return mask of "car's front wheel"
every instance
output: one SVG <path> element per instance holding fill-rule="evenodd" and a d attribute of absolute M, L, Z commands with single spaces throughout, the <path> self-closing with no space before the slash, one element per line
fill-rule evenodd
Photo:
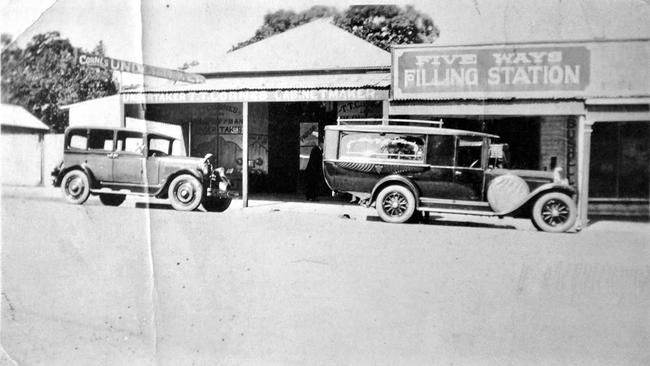
<path fill-rule="evenodd" d="M 535 227 L 539 230 L 549 232 L 565 232 L 572 228 L 577 218 L 577 210 L 575 202 L 568 195 L 558 192 L 552 192 L 543 195 L 536 201 L 533 207 L 531 219 Z"/>
<path fill-rule="evenodd" d="M 182 174 L 172 180 L 168 190 L 168 195 L 173 208 L 180 211 L 191 211 L 196 209 L 201 203 L 203 196 L 203 187 L 200 181 L 190 174 Z"/>
<path fill-rule="evenodd" d="M 415 195 L 407 188 L 400 185 L 391 185 L 381 190 L 377 196 L 376 205 L 376 209 L 381 219 L 384 221 L 392 223 L 402 223 L 407 221 L 411 218 L 415 211 Z"/>
<path fill-rule="evenodd" d="M 64 196 L 67 201 L 74 204 L 83 204 L 88 198 L 90 194 L 90 186 L 88 177 L 82 170 L 73 170 L 67 173 L 66 173 L 62 181 L 61 185 Z"/>
<path fill-rule="evenodd" d="M 126 195 L 122 194 L 101 194 L 100 193 L 99 198 L 102 203 L 103 204 L 109 206 L 118 206 L 124 202 L 126 197 Z"/>
<path fill-rule="evenodd" d="M 209 212 L 222 212 L 226 210 L 230 206 L 231 202 L 231 198 L 217 198 L 211 197 L 205 199 L 202 204 L 205 210 Z"/>

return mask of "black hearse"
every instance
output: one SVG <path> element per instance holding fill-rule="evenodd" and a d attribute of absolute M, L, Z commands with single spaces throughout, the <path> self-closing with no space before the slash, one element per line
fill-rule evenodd
<path fill-rule="evenodd" d="M 529 217 L 537 229 L 550 232 L 564 232 L 572 228 L 576 220 L 577 212 L 575 201 L 577 193 L 561 175 L 561 168 L 552 172 L 502 169 L 503 145 L 493 143 L 499 136 L 476 132 L 443 128 L 441 122 L 431 121 L 390 119 L 379 125 L 380 119 L 339 119 L 339 124 L 325 127 L 323 168 L 326 182 L 333 191 L 347 193 L 359 198 L 361 203 L 368 207 L 374 204 L 381 220 L 394 223 L 406 222 L 417 213 L 429 212 L 492 216 Z"/>

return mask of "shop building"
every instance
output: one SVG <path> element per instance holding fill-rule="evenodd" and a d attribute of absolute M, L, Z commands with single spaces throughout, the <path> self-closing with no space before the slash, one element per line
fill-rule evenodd
<path fill-rule="evenodd" d="M 580 189 L 580 217 L 586 221 L 588 210 L 594 214 L 648 215 L 650 183 L 648 163 L 650 156 L 650 80 L 647 62 L 650 51 L 650 42 L 646 39 L 580 42 L 557 42 L 451 46 L 417 45 L 395 47 L 391 54 L 322 20 L 317 20 L 229 53 L 213 64 L 192 70 L 205 76 L 207 80 L 204 84 L 183 84 L 143 90 L 123 91 L 118 98 L 104 98 L 119 117 L 101 123 L 125 124 L 130 118 L 160 122 L 180 126 L 190 155 L 216 154 L 218 164 L 229 169 L 247 204 L 248 192 L 297 193 L 301 191 L 301 172 L 323 126 L 336 123 L 337 117 L 442 119 L 445 126 L 493 133 L 509 144 L 512 168 L 550 170 L 561 166 L 569 180 Z"/>
<path fill-rule="evenodd" d="M 650 41 L 646 39 L 631 40 L 447 46 L 425 45 L 400 46 L 393 48 L 390 116 L 442 119 L 447 126 L 497 134 L 510 145 L 512 168 L 550 170 L 561 166 L 569 179 L 580 191 L 579 206 L 581 219 L 586 220 L 588 210 L 593 214 L 637 215 L 648 216 L 650 185 L 650 77 L 647 63 L 650 55 Z"/>
<path fill-rule="evenodd" d="M 325 125 L 336 123 L 337 117 L 382 117 L 388 114 L 390 78 L 390 53 L 344 31 L 324 20 L 318 20 L 287 31 L 228 54 L 216 64 L 192 71 L 206 76 L 206 83 L 169 86 L 141 91 L 126 91 L 121 93 L 121 107 L 124 118 L 136 118 L 178 125 L 182 128 L 189 153 L 196 156 L 212 153 L 216 156 L 217 164 L 229 170 L 236 188 L 242 188 L 245 206 L 248 192 L 299 193 L 302 189 L 302 172 L 306 165 L 310 150 L 316 145 Z"/>

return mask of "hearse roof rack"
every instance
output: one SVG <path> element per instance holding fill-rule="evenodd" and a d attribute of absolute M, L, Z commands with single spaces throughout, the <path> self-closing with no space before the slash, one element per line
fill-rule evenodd
<path fill-rule="evenodd" d="M 367 122 L 372 122 L 378 124 L 382 124 L 386 120 L 388 125 L 411 123 L 418 124 L 422 124 L 435 127 L 442 128 L 443 124 L 442 119 L 435 121 L 428 120 L 406 119 L 396 119 L 390 118 L 386 119 L 378 118 L 342 118 L 338 117 L 337 120 L 337 125 L 346 124 L 353 124 L 361 122 L 365 122 L 362 124 L 367 124 Z"/>

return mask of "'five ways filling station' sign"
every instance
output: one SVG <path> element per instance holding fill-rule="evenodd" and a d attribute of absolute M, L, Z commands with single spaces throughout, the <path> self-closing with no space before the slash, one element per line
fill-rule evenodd
<path fill-rule="evenodd" d="M 427 47 L 406 47 L 393 50 L 393 90 L 395 99 L 417 99 L 466 98 L 479 96 L 494 97 L 521 96 L 526 92 L 532 97 L 561 93 L 572 93 L 585 89 L 589 82 L 589 50 L 585 47 L 496 47 L 451 49 Z"/>

